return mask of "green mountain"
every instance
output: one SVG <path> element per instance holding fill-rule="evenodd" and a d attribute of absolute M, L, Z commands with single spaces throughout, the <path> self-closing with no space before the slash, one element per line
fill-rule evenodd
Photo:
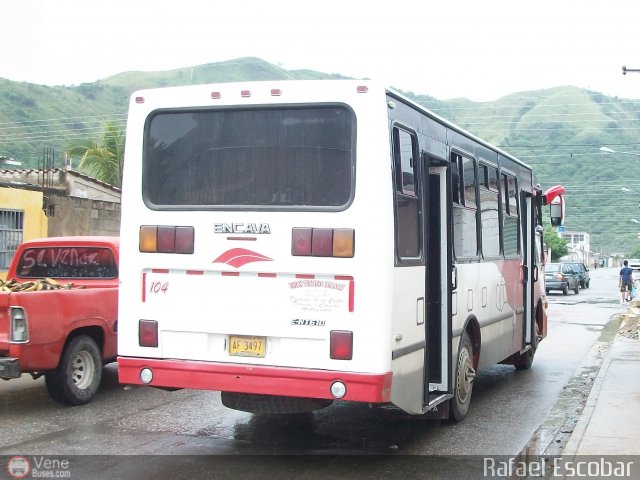
<path fill-rule="evenodd" d="M 465 99 L 439 100 L 427 95 L 410 92 L 403 93 L 443 117 L 453 121 L 470 132 L 508 151 L 534 167 L 537 180 L 544 188 L 558 184 L 565 185 L 567 206 L 566 227 L 568 231 L 587 231 L 591 236 L 592 249 L 609 253 L 625 253 L 638 244 L 638 226 L 631 219 L 640 221 L 640 108 L 640 100 L 621 99 L 574 87 L 567 86 L 544 90 L 517 93 L 489 102 L 475 102 Z M 305 70 L 286 70 L 257 58 L 242 58 L 230 61 L 160 72 L 125 72 L 96 82 L 73 86 L 51 87 L 0 79 L 0 154 L 21 161 L 24 168 L 42 168 L 45 147 L 55 149 L 55 166 L 62 166 L 64 150 L 82 138 L 100 138 L 105 120 L 116 121 L 125 126 L 129 95 L 137 89 L 193 84 L 256 80 L 301 79 L 334 79 L 347 77 Z M 604 146 L 624 153 L 604 153 L 599 149 Z"/>

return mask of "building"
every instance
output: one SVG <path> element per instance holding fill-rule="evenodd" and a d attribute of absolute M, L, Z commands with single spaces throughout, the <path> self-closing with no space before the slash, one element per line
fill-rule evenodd
<path fill-rule="evenodd" d="M 569 254 L 561 258 L 562 261 L 567 261 L 584 263 L 586 265 L 591 265 L 592 263 L 590 248 L 590 235 L 585 232 L 578 232 L 566 231 L 561 233 L 561 237 L 567 242 L 567 246 L 569 250 Z"/>
<path fill-rule="evenodd" d="M 26 240 L 34 238 L 73 235 L 118 235 L 120 226 L 120 189 L 74 170 L 57 168 L 46 170 L 24 169 L 14 169 L 0 170 L 0 278 L 5 273 L 19 244 Z"/>

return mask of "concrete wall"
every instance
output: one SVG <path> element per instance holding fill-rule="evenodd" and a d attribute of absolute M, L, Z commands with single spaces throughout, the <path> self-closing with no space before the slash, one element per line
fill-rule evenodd
<path fill-rule="evenodd" d="M 53 215 L 48 217 L 49 224 L 48 229 L 48 236 L 87 235 L 119 235 L 120 227 L 120 203 L 72 197 L 58 196 L 50 196 L 48 202 L 53 208 Z"/>
<path fill-rule="evenodd" d="M 45 176 L 42 170 L 38 170 L 32 169 L 28 170 L 20 169 L 0 170 L 0 181 L 10 183 L 21 184 L 25 184 L 33 186 L 43 186 L 45 183 L 48 187 L 63 190 L 70 196 L 114 202 L 119 202 L 120 198 L 120 189 L 107 184 L 89 176 L 72 170 L 57 169 L 47 170 Z"/>
<path fill-rule="evenodd" d="M 43 193 L 39 191 L 18 188 L 0 187 L 0 209 L 7 210 L 14 210 L 23 212 L 23 241 L 45 237 L 77 235 L 103 235 L 118 236 L 120 228 L 120 203 L 82 198 L 62 196 L 49 196 L 47 201 L 51 208 L 53 215 L 45 216 L 43 209 Z M 6 270 L 0 269 L 0 279 L 6 279 Z M 5 259 L 8 263 L 10 257 Z"/>

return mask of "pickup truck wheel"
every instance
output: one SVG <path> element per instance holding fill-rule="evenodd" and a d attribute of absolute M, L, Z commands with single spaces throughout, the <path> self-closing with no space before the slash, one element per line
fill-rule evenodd
<path fill-rule="evenodd" d="M 102 364 L 100 350 L 93 339 L 85 335 L 80 335 L 69 342 L 64 351 L 58 368 L 46 373 L 45 378 L 48 392 L 53 399 L 61 403 L 76 405 L 84 404 L 90 401 L 97 391 L 100 384 L 102 372 Z"/>

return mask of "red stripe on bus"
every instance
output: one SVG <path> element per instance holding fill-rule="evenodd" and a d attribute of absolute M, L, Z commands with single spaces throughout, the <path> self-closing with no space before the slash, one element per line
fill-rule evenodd
<path fill-rule="evenodd" d="M 151 269 L 151 272 L 154 273 L 167 274 L 169 273 L 169 269 Z"/>
<path fill-rule="evenodd" d="M 354 289 L 355 291 L 354 283 L 355 283 L 353 279 L 349 281 L 349 311 L 350 313 L 354 312 L 354 296 L 355 294 Z"/>
<path fill-rule="evenodd" d="M 143 304 L 146 300 L 146 272 L 143 272 L 142 277 L 142 289 L 141 294 L 142 302 Z"/>
<path fill-rule="evenodd" d="M 225 276 L 231 276 L 238 277 L 240 274 L 240 272 L 232 272 L 224 271 L 220 273 L 222 274 L 220 275 Z"/>
<path fill-rule="evenodd" d="M 153 372 L 153 382 L 149 385 L 159 387 L 190 388 L 196 389 L 311 398 L 333 399 L 329 389 L 334 381 L 342 381 L 346 386 L 346 394 L 343 400 L 371 403 L 386 403 L 390 401 L 392 372 L 374 374 L 254 365 L 242 365 L 199 361 L 179 360 L 163 360 L 146 358 L 118 357 L 118 373 L 120 383 L 141 385 L 140 372 L 141 368 L 150 368 Z"/>
<path fill-rule="evenodd" d="M 200 270 L 186 270 L 186 274 L 189 275 L 204 275 L 204 271 Z"/>
<path fill-rule="evenodd" d="M 275 273 L 258 273 L 258 277 L 261 278 L 276 278 L 277 276 L 277 274 Z"/>
<path fill-rule="evenodd" d="M 354 310 L 354 297 L 355 291 L 354 280 L 352 276 L 346 276 L 336 275 L 334 278 L 337 280 L 344 280 L 349 281 L 349 311 L 351 314 Z"/>
<path fill-rule="evenodd" d="M 314 279 L 317 277 L 313 274 L 295 274 L 295 278 L 304 279 Z"/>
<path fill-rule="evenodd" d="M 340 280 L 345 280 L 349 281 L 353 280 L 353 277 L 351 276 L 337 275 L 333 277 L 335 278 L 333 279 Z"/>

